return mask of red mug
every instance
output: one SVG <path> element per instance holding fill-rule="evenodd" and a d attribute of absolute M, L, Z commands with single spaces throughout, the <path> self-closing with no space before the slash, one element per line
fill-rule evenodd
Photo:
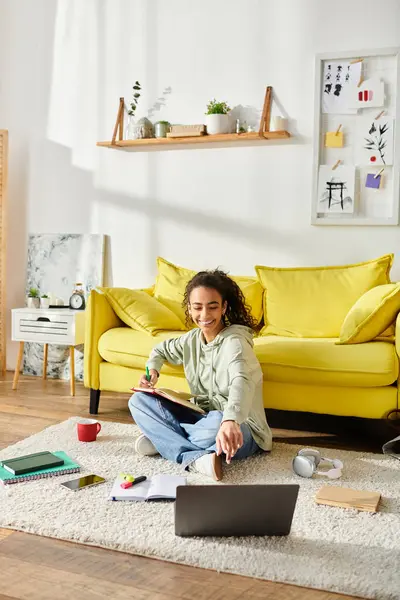
<path fill-rule="evenodd" d="M 96 441 L 97 435 L 101 431 L 101 426 L 99 422 L 95 420 L 91 419 L 84 419 L 77 423 L 77 428 L 78 440 L 84 442 L 91 442 Z"/>

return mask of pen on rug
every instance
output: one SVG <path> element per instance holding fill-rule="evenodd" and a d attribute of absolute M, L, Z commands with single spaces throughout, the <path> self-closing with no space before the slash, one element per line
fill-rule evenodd
<path fill-rule="evenodd" d="M 121 487 L 125 489 L 126 489 L 133 486 L 134 485 L 142 482 L 146 480 L 148 478 L 145 476 L 141 476 L 136 478 L 132 481 L 126 481 L 122 483 L 121 482 Z"/>

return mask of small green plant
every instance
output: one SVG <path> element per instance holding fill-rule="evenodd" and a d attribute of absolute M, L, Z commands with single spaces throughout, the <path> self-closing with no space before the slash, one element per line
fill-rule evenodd
<path fill-rule="evenodd" d="M 225 102 L 217 102 L 215 98 L 208 103 L 207 107 L 207 111 L 205 114 L 209 115 L 212 114 L 227 114 L 231 109 L 227 103 Z"/>
<path fill-rule="evenodd" d="M 137 81 L 136 81 L 133 87 L 134 92 L 133 93 L 133 98 L 129 108 L 128 113 L 130 116 L 135 115 L 136 107 L 137 109 L 138 100 L 140 97 L 141 86 L 139 82 Z"/>
<path fill-rule="evenodd" d="M 170 123 L 168 121 L 164 121 L 162 120 L 160 121 L 159 121 L 155 124 L 160 124 L 168 126 L 170 126 Z"/>
<path fill-rule="evenodd" d="M 48 298 L 50 297 L 46 294 L 44 294 L 40 297 L 44 298 Z"/>
<path fill-rule="evenodd" d="M 38 298 L 39 296 L 39 290 L 37 288 L 31 287 L 29 290 L 28 296 L 32 298 Z"/>

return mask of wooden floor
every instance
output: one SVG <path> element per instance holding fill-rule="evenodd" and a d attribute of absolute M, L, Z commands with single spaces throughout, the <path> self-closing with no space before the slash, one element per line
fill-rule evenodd
<path fill-rule="evenodd" d="M 0 600 L 46 600 L 83 599 L 88 600 L 106 598 L 113 600 L 132 598 L 136 600 L 171 600 L 175 599 L 206 600 L 265 599 L 284 600 L 338 600 L 351 597 L 337 594 L 210 571 L 121 553 L 7 530 L 0 528 Z M 12 374 L 8 373 L 5 379 L 0 381 L 0 449 L 10 445 L 50 425 L 55 424 L 75 415 L 88 417 L 88 392 L 78 383 L 74 399 L 69 394 L 69 383 L 52 380 L 43 381 L 39 378 L 21 376 L 18 391 L 12 391 Z M 131 423 L 131 418 L 127 408 L 128 395 L 101 393 L 99 420 Z M 306 446 L 311 433 L 276 430 L 273 435 L 287 441 L 303 439 Z"/>

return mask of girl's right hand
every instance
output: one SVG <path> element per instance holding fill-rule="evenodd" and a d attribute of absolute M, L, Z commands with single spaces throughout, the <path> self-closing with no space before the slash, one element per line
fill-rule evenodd
<path fill-rule="evenodd" d="M 146 375 L 147 374 L 143 374 L 140 378 L 139 383 L 139 387 L 144 387 L 153 388 L 156 384 L 158 380 L 159 376 L 158 372 L 154 369 L 149 369 L 150 375 L 150 381 L 147 380 Z"/>

